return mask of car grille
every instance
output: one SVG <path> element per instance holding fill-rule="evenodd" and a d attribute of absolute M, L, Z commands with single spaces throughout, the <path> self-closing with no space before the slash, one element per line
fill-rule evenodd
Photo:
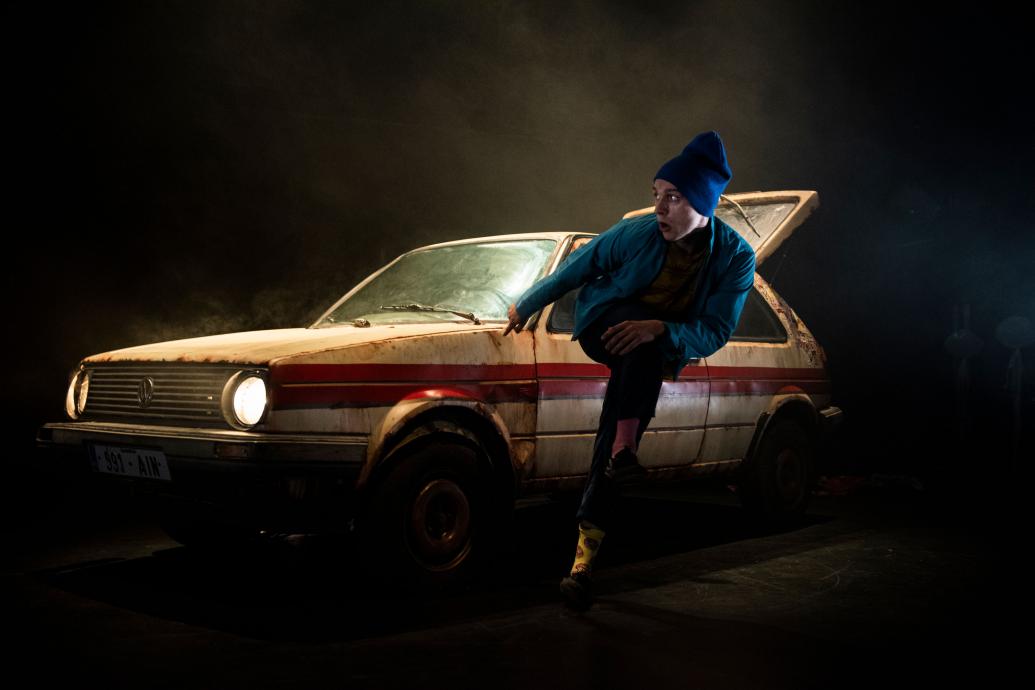
<path fill-rule="evenodd" d="M 214 425 L 226 425 L 221 409 L 221 399 L 223 388 L 229 377 L 243 367 L 222 365 L 135 364 L 131 365 L 87 366 L 90 372 L 89 389 L 83 419 L 110 421 L 146 421 L 151 424 L 181 424 L 186 420 Z M 141 384 L 147 377 L 153 381 L 153 395 L 148 405 L 142 406 L 140 399 Z"/>

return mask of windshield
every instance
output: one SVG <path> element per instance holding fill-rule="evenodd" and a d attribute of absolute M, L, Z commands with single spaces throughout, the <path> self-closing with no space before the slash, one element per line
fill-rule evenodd
<path fill-rule="evenodd" d="M 400 257 L 315 325 L 319 327 L 348 323 L 361 317 L 372 323 L 397 323 L 463 319 L 455 314 L 441 312 L 384 310 L 380 307 L 417 304 L 472 313 L 481 320 L 507 320 L 507 310 L 542 273 L 556 245 L 555 240 L 520 240 L 453 245 L 411 252 Z"/>

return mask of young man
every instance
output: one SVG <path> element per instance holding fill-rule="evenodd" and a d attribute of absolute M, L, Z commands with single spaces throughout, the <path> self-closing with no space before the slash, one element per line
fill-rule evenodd
<path fill-rule="evenodd" d="M 578 340 L 589 357 L 611 368 L 592 459 L 577 518 L 580 534 L 572 570 L 559 586 L 568 606 L 583 611 L 592 604 L 591 577 L 592 561 L 604 535 L 620 488 L 641 480 L 647 472 L 638 462 L 635 451 L 654 413 L 664 375 L 675 379 L 690 359 L 707 357 L 725 345 L 735 328 L 754 277 L 755 259 L 753 250 L 743 238 L 714 215 L 714 209 L 731 176 L 722 141 L 714 130 L 697 135 L 678 156 L 662 165 L 654 179 L 655 214 L 624 219 L 570 255 L 554 273 L 533 284 L 509 310 L 509 323 L 503 334 L 522 329 L 529 316 L 579 286 L 572 339 Z"/>

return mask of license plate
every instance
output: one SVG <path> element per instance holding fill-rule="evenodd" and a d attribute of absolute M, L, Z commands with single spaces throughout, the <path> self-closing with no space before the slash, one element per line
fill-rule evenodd
<path fill-rule="evenodd" d="M 89 445 L 90 453 L 94 471 L 117 475 L 171 481 L 167 460 L 162 451 L 149 449 L 120 447 L 101 445 Z"/>

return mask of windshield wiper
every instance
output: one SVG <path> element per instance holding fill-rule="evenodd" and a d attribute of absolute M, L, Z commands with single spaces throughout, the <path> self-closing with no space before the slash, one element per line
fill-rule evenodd
<path fill-rule="evenodd" d="M 720 198 L 728 202 L 733 205 L 757 237 L 761 238 L 760 234 L 756 229 L 741 205 L 726 195 L 720 194 Z"/>
<path fill-rule="evenodd" d="M 402 311 L 413 311 L 420 312 L 424 311 L 446 313 L 450 313 L 468 319 L 478 326 L 482 323 L 473 313 L 459 311 L 437 307 L 423 305 L 415 303 L 399 305 L 380 306 L 379 309 L 385 310 Z"/>

